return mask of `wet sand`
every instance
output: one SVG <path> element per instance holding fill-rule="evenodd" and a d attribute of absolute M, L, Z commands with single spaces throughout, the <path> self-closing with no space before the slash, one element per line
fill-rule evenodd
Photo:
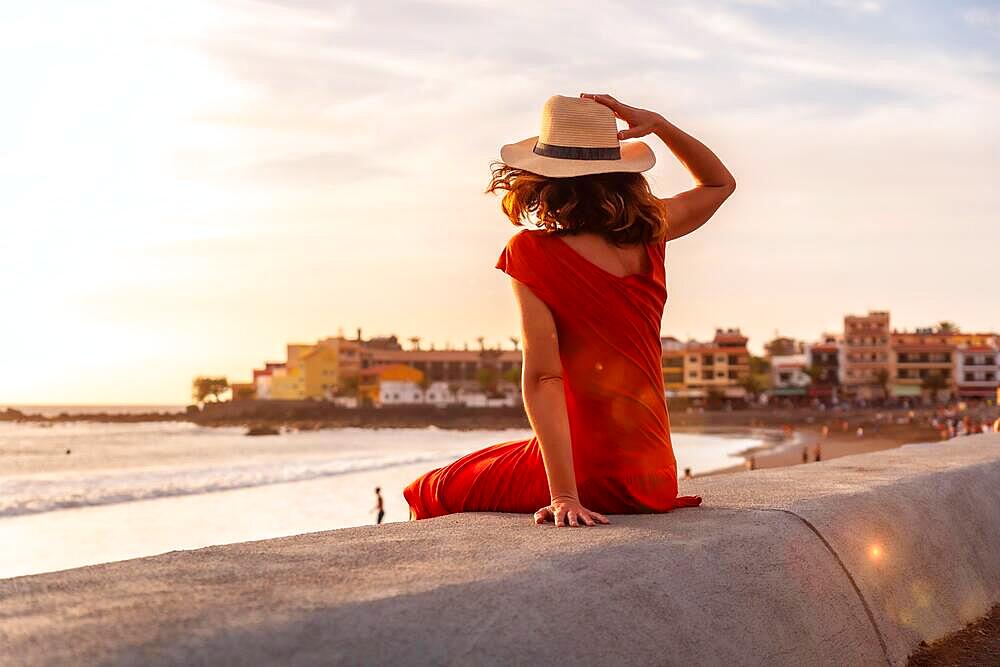
<path fill-rule="evenodd" d="M 772 436 L 767 444 L 761 447 L 748 449 L 743 453 L 744 463 L 694 476 L 715 475 L 736 472 L 748 469 L 764 469 L 806 464 L 848 456 L 884 450 L 918 442 L 935 442 L 941 439 L 940 434 L 928 425 L 914 424 L 865 424 L 862 435 L 857 435 L 857 426 L 850 426 L 848 430 L 831 430 L 825 437 L 820 427 L 813 425 L 795 428 L 786 433 L 778 429 L 769 430 Z M 694 432 L 695 428 L 676 429 Z"/>

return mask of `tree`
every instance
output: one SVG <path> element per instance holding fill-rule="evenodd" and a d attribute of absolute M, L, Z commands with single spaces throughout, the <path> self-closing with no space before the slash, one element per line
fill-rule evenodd
<path fill-rule="evenodd" d="M 345 376 L 341 376 L 338 383 L 338 394 L 341 396 L 352 397 L 357 398 L 360 390 L 360 379 L 358 375 L 349 375 Z"/>
<path fill-rule="evenodd" d="M 417 384 L 421 389 L 423 400 L 426 404 L 427 401 L 427 394 L 429 389 L 433 383 L 431 379 L 425 374 L 423 374 Z"/>
<path fill-rule="evenodd" d="M 496 370 L 493 367 L 484 366 L 479 369 L 477 373 L 477 380 L 483 392 L 489 395 L 497 395 L 497 389 L 498 378 Z"/>
<path fill-rule="evenodd" d="M 709 409 L 718 409 L 721 405 L 725 397 L 725 395 L 723 391 L 717 387 L 708 387 L 706 394 L 706 404 Z"/>
<path fill-rule="evenodd" d="M 938 323 L 938 332 L 942 334 L 950 334 L 958 332 L 958 326 L 954 323 L 950 321 L 942 321 Z"/>
<path fill-rule="evenodd" d="M 749 367 L 751 375 L 768 375 L 771 369 L 771 365 L 769 360 L 765 358 L 751 355 L 749 358 Z"/>
<path fill-rule="evenodd" d="M 937 402 L 940 392 L 948 387 L 949 384 L 947 379 L 942 373 L 930 373 L 922 379 L 921 386 L 923 390 L 928 392 L 932 401 Z"/>
<path fill-rule="evenodd" d="M 208 398 L 212 398 L 214 402 L 220 402 L 222 394 L 229 390 L 230 386 L 226 377 L 219 377 L 197 376 L 192 383 L 192 397 L 196 404 L 202 404 L 206 402 Z"/>
<path fill-rule="evenodd" d="M 481 336 L 480 336 L 476 338 L 476 340 L 479 345 L 480 351 L 485 350 L 485 337 Z"/>
<path fill-rule="evenodd" d="M 411 336 L 409 340 L 414 350 L 419 350 L 420 348 L 419 343 L 420 345 L 421 337 L 419 336 Z"/>
<path fill-rule="evenodd" d="M 452 398 L 456 404 L 458 401 L 458 394 L 462 387 L 461 383 L 452 381 L 448 384 L 448 388 Z"/>
<path fill-rule="evenodd" d="M 809 377 L 812 384 L 815 385 L 819 384 L 823 377 L 824 370 L 821 366 L 811 365 L 804 368 L 803 372 Z"/>
<path fill-rule="evenodd" d="M 503 379 L 507 382 L 516 385 L 520 385 L 521 379 L 521 370 L 520 366 L 515 366 L 507 370 L 503 375 Z"/>
<path fill-rule="evenodd" d="M 514 350 L 518 350 L 520 341 L 519 337 L 515 336 L 510 336 L 510 340 L 512 343 Z"/>
<path fill-rule="evenodd" d="M 749 396 L 755 399 L 764 391 L 765 387 L 759 375 L 749 374 L 739 379 L 740 386 L 746 391 Z"/>
<path fill-rule="evenodd" d="M 876 373 L 875 377 L 878 384 L 882 389 L 884 398 L 889 398 L 889 385 L 890 375 L 888 370 L 884 368 L 880 368 Z"/>
<path fill-rule="evenodd" d="M 755 398 L 769 388 L 771 383 L 771 378 L 770 374 L 771 368 L 771 364 L 769 360 L 765 358 L 751 355 L 749 358 L 749 372 L 748 376 L 740 379 L 740 385 Z"/>

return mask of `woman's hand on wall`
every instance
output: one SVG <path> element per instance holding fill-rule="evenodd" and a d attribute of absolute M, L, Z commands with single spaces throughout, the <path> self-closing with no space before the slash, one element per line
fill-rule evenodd
<path fill-rule="evenodd" d="M 610 524 L 609 520 L 602 514 L 588 510 L 576 499 L 556 499 L 549 505 L 538 510 L 534 515 L 535 523 L 539 525 L 553 520 L 557 528 L 568 525 L 569 527 L 592 526 L 599 524 Z"/>

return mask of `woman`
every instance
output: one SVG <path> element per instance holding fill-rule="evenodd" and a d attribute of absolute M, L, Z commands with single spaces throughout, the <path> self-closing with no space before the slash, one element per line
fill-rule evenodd
<path fill-rule="evenodd" d="M 501 206 L 514 225 L 532 221 L 538 230 L 515 233 L 496 265 L 511 277 L 523 332 L 522 398 L 535 436 L 527 440 L 502 443 L 473 453 L 418 478 L 403 491 L 415 519 L 467 511 L 534 512 L 534 522 L 574 526 L 610 523 L 604 514 L 661 512 L 701 504 L 698 496 L 677 496 L 676 464 L 671 445 L 661 369 L 660 324 L 666 297 L 664 260 L 665 244 L 702 226 L 736 188 L 733 176 L 707 147 L 653 112 L 628 106 L 607 95 L 582 94 L 579 99 L 557 96 L 545 102 L 540 135 L 502 148 L 488 192 L 506 191 Z M 697 186 L 666 200 L 654 198 L 642 173 L 656 162 L 652 151 L 644 142 L 620 142 L 651 134 L 658 136 L 693 175 Z M 619 132 L 614 117 L 623 120 L 629 127 Z"/>

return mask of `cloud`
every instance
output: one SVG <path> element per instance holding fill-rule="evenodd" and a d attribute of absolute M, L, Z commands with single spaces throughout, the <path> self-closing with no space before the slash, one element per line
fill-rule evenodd
<path fill-rule="evenodd" d="M 279 186 L 288 184 L 313 186 L 322 185 L 333 187 L 348 185 L 361 180 L 397 176 L 401 173 L 388 161 L 380 161 L 371 156 L 355 152 L 330 151 L 275 159 L 257 163 L 244 170 L 232 175 L 236 178 L 250 178 L 258 182 Z"/>
<path fill-rule="evenodd" d="M 828 4 L 836 8 L 858 13 L 877 13 L 881 12 L 883 8 L 882 3 L 871 0 L 828 0 Z"/>
<path fill-rule="evenodd" d="M 960 14 L 966 23 L 977 28 L 985 29 L 996 34 L 1000 34 L 1000 9 L 983 7 L 972 7 L 964 9 Z"/>

